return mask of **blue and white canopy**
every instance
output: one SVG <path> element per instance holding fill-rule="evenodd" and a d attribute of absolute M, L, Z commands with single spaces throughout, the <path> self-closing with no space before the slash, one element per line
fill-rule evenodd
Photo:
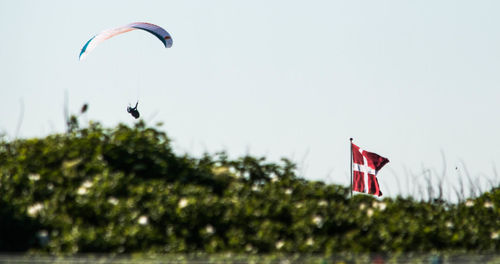
<path fill-rule="evenodd" d="M 100 43 L 108 39 L 120 34 L 128 32 L 133 30 L 140 29 L 148 32 L 156 36 L 163 43 L 166 48 L 171 48 L 173 41 L 170 35 L 166 30 L 159 26 L 153 24 L 141 22 L 136 22 L 130 24 L 115 28 L 105 30 L 100 33 L 96 35 L 86 42 L 81 51 L 79 57 L 80 60 L 82 60 Z"/>

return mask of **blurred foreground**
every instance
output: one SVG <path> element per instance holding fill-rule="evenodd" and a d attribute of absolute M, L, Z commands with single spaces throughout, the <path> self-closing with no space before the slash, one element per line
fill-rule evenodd
<path fill-rule="evenodd" d="M 74 119 L 67 132 L 36 139 L 0 140 L 0 251 L 27 254 L 74 255 L 85 253 L 105 254 L 103 262 L 115 261 L 127 263 L 131 259 L 106 255 L 138 254 L 142 256 L 200 252 L 211 254 L 230 252 L 243 255 L 240 262 L 238 255 L 207 255 L 184 262 L 175 262 L 177 258 L 163 257 L 149 260 L 153 263 L 212 263 L 207 259 L 218 258 L 226 263 L 293 263 L 296 255 L 282 259 L 275 254 L 297 254 L 298 263 L 356 263 L 342 254 L 346 252 L 356 254 L 356 260 L 363 260 L 363 254 L 378 254 L 382 256 L 396 256 L 402 254 L 410 259 L 431 257 L 430 253 L 439 252 L 448 263 L 463 263 L 453 260 L 457 252 L 465 253 L 464 258 L 493 257 L 487 261 L 498 261 L 497 255 L 500 251 L 500 190 L 497 186 L 475 198 L 466 199 L 457 203 L 449 203 L 439 198 L 425 201 L 404 197 L 378 199 L 360 194 L 350 199 L 347 187 L 306 180 L 297 177 L 295 164 L 286 159 L 278 163 L 271 163 L 262 158 L 247 156 L 231 161 L 224 152 L 199 158 L 174 154 L 166 133 L 140 122 L 133 127 L 122 125 L 108 129 L 92 122 L 87 128 L 80 128 Z M 63 260 L 63 262 L 97 262 L 88 255 Z M 4 256 L 2 261 L 17 263 L 27 257 Z M 27 262 L 38 260 L 52 263 L 58 259 L 34 257 Z M 340 256 L 338 260 L 329 256 Z"/>
<path fill-rule="evenodd" d="M 397 255 L 377 254 L 360 254 L 327 256 L 305 255 L 251 255 L 223 254 L 201 255 L 179 255 L 145 256 L 81 255 L 68 257 L 42 256 L 0 255 L 0 263 L 70 263 L 99 263 L 116 264 L 120 263 L 127 264 L 157 264 L 161 263 L 168 264 L 200 264 L 204 263 L 211 264 L 221 263 L 228 264 L 338 264 L 401 264 L 405 263 L 452 264 L 472 264 L 481 263 L 496 264 L 500 263 L 500 254 L 446 254 L 442 255 L 438 254 L 401 254 Z"/>

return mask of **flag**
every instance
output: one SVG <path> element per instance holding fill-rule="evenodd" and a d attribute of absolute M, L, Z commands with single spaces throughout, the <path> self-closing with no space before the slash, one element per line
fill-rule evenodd
<path fill-rule="evenodd" d="M 375 153 L 364 150 L 352 143 L 351 140 L 352 160 L 352 190 L 354 191 L 372 194 L 378 196 L 383 196 L 377 179 L 377 173 L 383 166 L 389 162 L 389 160 Z"/>

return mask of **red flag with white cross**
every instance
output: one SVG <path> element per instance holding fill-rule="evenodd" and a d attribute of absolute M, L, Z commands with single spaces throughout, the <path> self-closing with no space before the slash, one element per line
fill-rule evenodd
<path fill-rule="evenodd" d="M 352 189 L 353 191 L 366 193 L 378 196 L 383 196 L 377 179 L 377 173 L 383 166 L 390 161 L 386 158 L 381 156 L 375 153 L 364 150 L 352 143 L 351 139 L 352 163 Z"/>

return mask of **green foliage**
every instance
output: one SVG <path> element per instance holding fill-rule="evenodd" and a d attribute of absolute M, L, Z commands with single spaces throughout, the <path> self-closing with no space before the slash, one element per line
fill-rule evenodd
<path fill-rule="evenodd" d="M 475 199 L 456 204 L 415 201 L 410 197 L 378 200 L 370 196 L 358 195 L 350 199 L 347 187 L 297 178 L 295 164 L 286 159 L 273 164 L 264 159 L 247 156 L 232 161 L 224 152 L 195 158 L 173 153 L 167 134 L 140 122 L 133 127 L 122 125 L 107 130 L 97 123 L 90 123 L 88 128 L 79 128 L 75 119 L 67 133 L 48 136 L 42 139 L 2 140 L 0 144 L 0 251 L 32 251 L 58 253 L 110 252 L 115 253 L 147 252 L 152 253 L 223 252 L 246 253 L 311 253 L 334 254 L 341 252 L 365 253 L 370 252 L 489 251 L 500 251 L 500 189 L 494 189 Z"/>

